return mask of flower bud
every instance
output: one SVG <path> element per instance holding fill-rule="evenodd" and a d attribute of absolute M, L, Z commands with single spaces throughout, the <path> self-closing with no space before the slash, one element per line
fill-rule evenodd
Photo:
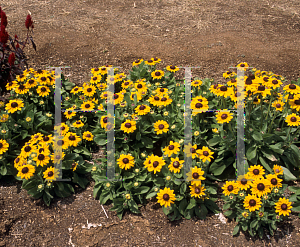
<path fill-rule="evenodd" d="M 131 198 L 130 194 L 126 194 L 125 197 L 127 200 L 130 200 Z"/>
<path fill-rule="evenodd" d="M 43 184 L 39 184 L 38 187 L 38 189 L 41 189 L 39 190 L 43 189 L 44 185 Z"/>
<path fill-rule="evenodd" d="M 134 185 L 136 187 L 140 184 L 137 182 L 135 182 Z"/>
<path fill-rule="evenodd" d="M 168 181 L 172 178 L 169 176 L 167 176 L 166 179 Z"/>
<path fill-rule="evenodd" d="M 135 169 L 135 172 L 138 173 L 139 171 L 139 169 Z"/>
<path fill-rule="evenodd" d="M 112 185 L 110 183 L 106 183 L 106 187 L 108 188 Z"/>
<path fill-rule="evenodd" d="M 31 28 L 31 25 L 33 29 L 33 22 L 31 18 L 31 16 L 32 15 L 28 14 L 25 22 L 25 26 L 28 30 L 30 26 Z"/>
<path fill-rule="evenodd" d="M 96 166 L 93 166 L 92 169 L 92 171 L 96 171 L 97 167 L 96 169 Z"/>
<path fill-rule="evenodd" d="M 154 190 L 156 193 L 158 190 L 157 186 Z"/>

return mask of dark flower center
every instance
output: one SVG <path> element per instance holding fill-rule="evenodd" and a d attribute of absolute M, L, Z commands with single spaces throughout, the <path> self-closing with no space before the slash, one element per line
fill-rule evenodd
<path fill-rule="evenodd" d="M 218 85 L 216 84 L 213 86 L 215 90 L 216 88 L 217 90 Z"/>
<path fill-rule="evenodd" d="M 44 148 L 40 148 L 39 151 L 40 153 L 44 151 Z"/>
<path fill-rule="evenodd" d="M 124 158 L 123 161 L 124 165 L 125 164 L 129 163 L 129 159 L 128 158 Z"/>
<path fill-rule="evenodd" d="M 174 149 L 174 145 L 170 145 L 169 148 L 169 150 L 173 150 Z"/>
<path fill-rule="evenodd" d="M 92 90 L 92 88 L 88 88 L 87 91 L 87 92 L 91 92 Z"/>
<path fill-rule="evenodd" d="M 293 122 L 296 122 L 297 120 L 297 118 L 295 117 L 291 117 L 291 119 L 289 119 Z"/>
<path fill-rule="evenodd" d="M 271 182 L 273 185 L 277 185 L 277 179 L 276 178 L 272 178 L 271 181 Z"/>
<path fill-rule="evenodd" d="M 195 193 L 198 194 L 200 194 L 201 191 L 199 187 L 196 187 L 195 189 Z"/>
<path fill-rule="evenodd" d="M 227 75 L 231 74 L 232 72 L 231 71 L 227 71 Z"/>
<path fill-rule="evenodd" d="M 48 172 L 48 177 L 52 177 L 53 176 L 53 172 L 51 171 Z"/>
<path fill-rule="evenodd" d="M 180 162 L 177 161 L 173 162 L 173 166 L 174 168 L 178 168 L 180 164 L 178 163 Z"/>
<path fill-rule="evenodd" d="M 144 110 L 146 107 L 143 105 L 142 104 L 139 108 L 140 110 Z"/>
<path fill-rule="evenodd" d="M 77 163 L 72 163 L 72 168 L 75 168 L 76 164 Z"/>
<path fill-rule="evenodd" d="M 240 67 L 245 67 L 245 65 L 243 64 L 241 64 Z"/>
<path fill-rule="evenodd" d="M 200 102 L 204 101 L 202 99 L 198 99 L 199 103 Z"/>
<path fill-rule="evenodd" d="M 246 183 L 247 185 L 247 181 L 244 177 L 242 180 L 241 178 L 241 184 L 245 185 Z"/>
<path fill-rule="evenodd" d="M 232 78 L 231 81 L 233 83 L 237 82 L 236 79 Z"/>
<path fill-rule="evenodd" d="M 41 89 L 42 92 L 45 92 L 46 90 L 45 86 L 44 88 L 43 86 Z"/>
<path fill-rule="evenodd" d="M 170 69 L 174 70 L 175 68 L 175 66 L 173 65 L 169 67 L 171 68 Z"/>
<path fill-rule="evenodd" d="M 124 85 L 129 85 L 129 82 L 125 82 Z"/>
<path fill-rule="evenodd" d="M 233 186 L 231 185 L 230 185 L 227 187 L 228 191 L 232 191 L 233 190 Z"/>
<path fill-rule="evenodd" d="M 254 175 L 258 175 L 259 174 L 259 170 L 258 169 L 254 169 L 253 172 Z"/>
<path fill-rule="evenodd" d="M 93 77 L 93 80 L 97 80 L 97 77 Z"/>
<path fill-rule="evenodd" d="M 227 118 L 227 114 L 222 114 L 221 117 L 222 119 L 226 119 Z"/>
<path fill-rule="evenodd" d="M 276 169 L 275 172 L 278 173 L 279 173 L 279 169 Z"/>
<path fill-rule="evenodd" d="M 245 84 L 247 85 L 251 85 L 252 84 L 252 80 L 249 76 L 246 80 Z"/>
<path fill-rule="evenodd" d="M 104 117 L 103 122 L 106 123 L 107 123 L 107 119 L 108 121 L 107 117 Z"/>
<path fill-rule="evenodd" d="M 220 89 L 222 91 L 227 91 L 227 87 L 225 86 L 221 86 Z"/>
<path fill-rule="evenodd" d="M 68 110 L 68 114 L 71 114 L 73 112 L 69 111 Z"/>
<path fill-rule="evenodd" d="M 164 88 L 162 88 L 161 87 L 160 92 L 164 92 Z"/>
<path fill-rule="evenodd" d="M 140 60 L 138 59 L 134 61 L 136 62 L 134 63 L 139 63 Z"/>
<path fill-rule="evenodd" d="M 204 156 L 208 156 L 209 154 L 209 152 L 208 151 L 204 151 L 203 154 Z"/>
<path fill-rule="evenodd" d="M 39 154 L 38 157 L 39 160 L 44 160 L 45 156 L 43 154 Z"/>
<path fill-rule="evenodd" d="M 156 76 L 160 76 L 161 73 L 158 71 L 156 72 L 155 73 Z"/>
<path fill-rule="evenodd" d="M 74 88 L 74 91 L 78 91 L 79 88 Z"/>
<path fill-rule="evenodd" d="M 153 62 L 150 58 L 150 60 L 148 60 L 148 63 L 152 63 Z"/>
<path fill-rule="evenodd" d="M 192 176 L 194 179 L 198 179 L 199 178 L 199 174 L 197 173 L 193 173 Z"/>
<path fill-rule="evenodd" d="M 17 102 L 13 102 L 12 104 L 11 102 L 11 107 L 14 108 L 18 107 L 18 103 Z"/>
<path fill-rule="evenodd" d="M 64 144 L 64 141 L 62 140 L 58 140 L 57 143 L 60 147 L 61 146 Z"/>
<path fill-rule="evenodd" d="M 256 98 L 254 98 L 253 102 L 258 102 L 258 99 Z"/>
<path fill-rule="evenodd" d="M 154 161 L 153 163 L 153 167 L 156 168 L 159 164 L 159 162 L 158 161 Z"/>
<path fill-rule="evenodd" d="M 272 84 L 276 85 L 277 83 L 278 85 L 278 80 L 272 80 Z"/>
<path fill-rule="evenodd" d="M 4 144 L 0 143 L 0 149 L 4 146 L 2 145 Z M 18 162 L 18 161 L 17 160 L 17 162 Z"/>
<path fill-rule="evenodd" d="M 137 87 L 138 88 L 142 88 L 144 86 L 142 84 L 138 84 Z"/>
<path fill-rule="evenodd" d="M 82 122 L 78 121 L 77 120 L 76 124 L 80 124 Z"/>
<path fill-rule="evenodd" d="M 204 106 L 200 103 L 198 103 L 194 106 L 196 106 L 196 108 L 200 108 Z"/>
<path fill-rule="evenodd" d="M 265 86 L 261 85 L 258 87 L 259 92 L 260 91 L 264 91 L 265 90 Z"/>
<path fill-rule="evenodd" d="M 167 99 L 168 98 L 165 97 L 161 98 L 161 101 L 166 101 Z"/>
<path fill-rule="evenodd" d="M 160 99 L 158 98 L 160 97 L 156 96 L 153 98 L 157 101 Z"/>
<path fill-rule="evenodd" d="M 265 77 L 262 79 L 266 82 L 268 82 L 269 78 L 270 77 Z"/>
<path fill-rule="evenodd" d="M 61 156 L 60 155 L 56 155 L 55 157 L 57 160 L 61 158 Z"/>
<path fill-rule="evenodd" d="M 282 210 L 287 210 L 287 205 L 286 204 L 282 204 L 281 207 Z"/>
<path fill-rule="evenodd" d="M 74 141 L 76 139 L 75 136 L 71 135 L 69 136 L 69 140 Z"/>
<path fill-rule="evenodd" d="M 193 153 L 195 153 L 196 152 L 195 148 L 192 148 L 189 150 Z"/>
<path fill-rule="evenodd" d="M 63 126 L 59 129 L 64 130 L 65 130 L 65 127 Z"/>
<path fill-rule="evenodd" d="M 126 123 L 125 126 L 126 128 L 130 128 L 131 127 L 131 123 Z"/>
<path fill-rule="evenodd" d="M 164 125 L 162 124 L 161 124 L 157 127 L 161 130 L 162 129 L 164 129 Z"/>
<path fill-rule="evenodd" d="M 256 201 L 253 199 L 252 198 L 249 202 L 250 207 L 251 206 L 255 206 L 256 205 Z"/>
<path fill-rule="evenodd" d="M 86 104 L 85 107 L 85 108 L 89 108 L 90 106 L 90 104 Z"/>
<path fill-rule="evenodd" d="M 28 173 L 29 170 L 28 167 L 24 167 L 23 169 L 22 167 L 22 173 L 24 174 Z"/>
<path fill-rule="evenodd" d="M 19 88 L 21 90 L 22 90 L 26 87 L 24 85 L 20 85 Z"/>
<path fill-rule="evenodd" d="M 38 69 L 37 72 L 39 74 L 43 73 L 44 72 L 40 69 Z"/>
<path fill-rule="evenodd" d="M 17 163 L 21 160 L 19 158 L 16 158 L 15 162 Z M 2 143 L 1 142 L 0 144 L 1 144 L 0 147 L 1 148 L 2 147 Z"/>
<path fill-rule="evenodd" d="M 47 78 L 45 77 L 41 77 L 42 82 L 43 81 L 46 81 Z"/>
<path fill-rule="evenodd" d="M 114 99 L 118 99 L 119 97 L 119 95 L 115 94 L 114 95 Z"/>
<path fill-rule="evenodd" d="M 280 108 L 281 106 L 282 105 L 278 103 L 277 105 L 276 103 L 276 108 Z"/>
<path fill-rule="evenodd" d="M 168 194 L 164 194 L 163 197 L 164 200 L 167 201 L 170 199 L 169 195 Z"/>
<path fill-rule="evenodd" d="M 293 102 L 297 105 L 300 105 L 300 99 L 296 100 Z"/>
<path fill-rule="evenodd" d="M 92 136 L 89 134 L 87 134 L 86 137 L 90 138 Z"/>
<path fill-rule="evenodd" d="M 107 94 L 104 94 L 104 97 L 107 97 Z"/>
<path fill-rule="evenodd" d="M 25 152 L 29 152 L 31 149 L 31 147 L 29 146 L 27 146 L 24 148 Z"/>
<path fill-rule="evenodd" d="M 296 86 L 294 84 L 290 84 L 289 87 L 291 89 L 296 89 Z"/>
<path fill-rule="evenodd" d="M 265 185 L 263 183 L 259 183 L 257 186 L 257 189 L 261 191 L 263 191 L 265 189 Z"/>

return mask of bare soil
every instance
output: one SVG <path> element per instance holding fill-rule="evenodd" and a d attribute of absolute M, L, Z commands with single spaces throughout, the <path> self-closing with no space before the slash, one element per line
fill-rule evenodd
<path fill-rule="evenodd" d="M 30 67 L 44 69 L 48 66 L 72 66 L 62 71 L 75 85 L 80 85 L 89 80 L 91 68 L 109 64 L 122 67 L 121 71 L 127 74 L 133 61 L 139 58 L 148 59 L 156 56 L 162 59 L 159 69 L 168 65 L 202 67 L 191 71 L 194 77 L 211 78 L 220 83 L 225 82 L 221 75 L 231 66 L 235 66 L 240 62 L 248 62 L 250 66 L 282 75 L 291 80 L 299 79 L 300 55 L 300 2 L 296 0 L 254 0 L 250 1 L 218 0 L 142 0 L 134 2 L 133 0 L 48 0 L 1 0 L 0 5 L 8 17 L 8 31 L 11 36 L 17 35 L 24 40 L 26 36 L 25 19 L 29 10 L 34 21 L 34 40 L 37 46 L 36 52 L 29 45 L 25 49 Z M 206 220 L 182 220 L 170 223 L 155 200 L 142 208 L 141 215 L 125 214 L 123 221 L 119 220 L 114 212 L 109 212 L 110 205 L 104 205 L 108 219 L 99 202 L 92 198 L 93 183 L 92 179 L 86 190 L 76 188 L 76 194 L 64 199 L 57 198 L 49 208 L 40 201 L 31 199 L 18 183 L 10 177 L 0 179 L 0 246 L 203 246 L 300 246 L 300 220 L 294 212 L 291 217 L 291 221 L 281 225 L 274 237 L 266 235 L 263 240 L 242 234 L 232 238 L 231 233 L 236 223 L 233 221 L 223 224 L 216 215 L 209 215 Z M 180 69 L 178 77 L 183 78 L 184 70 Z M 89 228 L 88 223 L 95 224 Z"/>

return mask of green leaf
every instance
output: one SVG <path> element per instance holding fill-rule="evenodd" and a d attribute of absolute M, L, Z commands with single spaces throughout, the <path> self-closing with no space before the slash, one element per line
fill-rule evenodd
<path fill-rule="evenodd" d="M 180 203 L 178 208 L 180 213 L 183 215 L 185 210 L 186 210 L 187 204 L 187 200 L 185 199 L 183 199 Z"/>
<path fill-rule="evenodd" d="M 223 210 L 226 210 L 230 208 L 231 204 L 232 203 L 228 202 L 223 205 Z"/>
<path fill-rule="evenodd" d="M 253 220 L 250 224 L 251 229 L 252 228 L 255 228 L 257 226 L 258 222 L 258 220 Z"/>
<path fill-rule="evenodd" d="M 156 196 L 157 194 L 157 192 L 151 192 L 153 193 L 149 193 L 146 197 L 146 199 L 148 199 Z"/>
<path fill-rule="evenodd" d="M 183 183 L 180 187 L 180 194 L 183 194 L 181 195 L 185 194 L 187 187 L 186 183 Z"/>
<path fill-rule="evenodd" d="M 129 200 L 128 203 L 129 208 L 131 212 L 138 214 L 140 213 L 139 208 L 138 210 L 138 206 L 134 200 Z"/>
<path fill-rule="evenodd" d="M 110 191 L 106 191 L 104 190 L 101 194 L 99 198 L 100 203 L 103 205 L 110 199 Z"/>
<path fill-rule="evenodd" d="M 249 161 L 254 164 L 257 162 L 257 151 L 256 153 L 257 147 L 255 146 L 251 146 L 251 148 L 250 146 L 246 152 L 246 156 Z"/>
<path fill-rule="evenodd" d="M 95 143 L 100 146 L 106 145 L 107 141 L 107 139 L 103 139 L 103 137 L 101 136 L 96 135 L 94 138 Z"/>
<path fill-rule="evenodd" d="M 142 187 L 138 187 L 138 188 L 134 190 L 134 194 L 136 195 L 140 194 L 144 194 L 148 192 L 150 188 L 151 187 L 144 186 L 140 186 Z"/>
<path fill-rule="evenodd" d="M 227 210 L 229 211 L 225 211 L 223 214 L 228 217 L 230 217 L 233 213 L 233 211 L 231 210 Z"/>
<path fill-rule="evenodd" d="M 136 140 L 139 140 L 137 141 L 141 140 L 141 133 L 139 132 L 137 132 L 136 136 Z"/>
<path fill-rule="evenodd" d="M 233 236 L 238 234 L 239 230 L 240 230 L 240 226 L 238 225 L 236 225 L 233 230 L 232 234 Z"/>
<path fill-rule="evenodd" d="M 252 136 L 254 140 L 258 141 L 262 141 L 263 139 L 262 134 L 259 132 L 255 131 Z"/>
<path fill-rule="evenodd" d="M 195 207 L 196 205 L 196 201 L 193 197 L 190 201 L 190 202 L 187 207 L 186 210 L 189 210 Z"/>
<path fill-rule="evenodd" d="M 264 159 L 263 157 L 259 156 L 259 159 L 264 168 L 270 172 L 271 174 L 273 171 L 268 164 Z"/>
<path fill-rule="evenodd" d="M 299 201 L 294 203 L 293 202 L 291 210 L 294 211 L 300 211 L 300 202 Z"/>
<path fill-rule="evenodd" d="M 216 145 L 220 143 L 222 139 L 220 136 L 217 136 L 213 138 L 208 141 L 209 146 L 211 146 L 211 147 Z"/>
<path fill-rule="evenodd" d="M 299 193 L 300 195 L 300 187 L 293 186 L 289 186 L 288 189 L 292 192 L 293 192 L 298 195 Z"/>
<path fill-rule="evenodd" d="M 153 142 L 151 138 L 145 136 L 144 138 L 144 135 L 141 141 L 143 145 L 147 148 L 153 148 Z"/>
<path fill-rule="evenodd" d="M 287 168 L 282 166 L 283 172 L 283 174 L 285 181 L 293 181 L 297 179 Z"/>

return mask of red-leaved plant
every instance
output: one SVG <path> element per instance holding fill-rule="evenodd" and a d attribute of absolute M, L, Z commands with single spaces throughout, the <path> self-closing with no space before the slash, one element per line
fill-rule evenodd
<path fill-rule="evenodd" d="M 0 8 L 0 15 L 1 19 L 0 28 L 0 95 L 7 91 L 5 87 L 7 83 L 12 83 L 12 81 L 16 79 L 16 76 L 21 74 L 25 69 L 25 64 L 27 70 L 28 68 L 27 59 L 23 51 L 26 45 L 30 40 L 34 49 L 36 50 L 36 46 L 31 35 L 30 35 L 33 31 L 34 26 L 30 14 L 28 14 L 25 22 L 25 26 L 27 29 L 27 37 L 24 43 L 20 41 L 16 34 L 13 40 L 6 30 L 7 24 L 7 18 L 5 12 Z"/>

